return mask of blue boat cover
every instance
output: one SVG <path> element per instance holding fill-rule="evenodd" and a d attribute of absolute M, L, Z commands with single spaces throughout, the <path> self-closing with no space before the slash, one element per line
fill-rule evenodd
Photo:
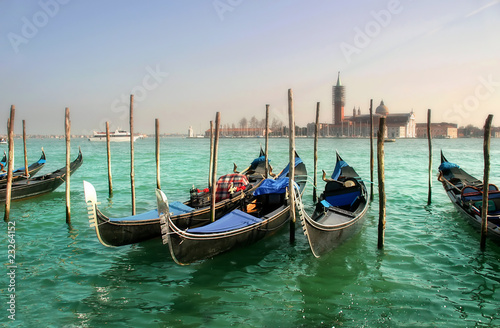
<path fill-rule="evenodd" d="M 265 179 L 260 185 L 254 192 L 253 195 L 255 196 L 267 194 L 285 193 L 287 188 L 289 184 L 289 180 L 288 177 L 284 177 L 276 180 L 272 179 Z"/>
<path fill-rule="evenodd" d="M 158 218 L 158 212 L 156 209 L 147 212 L 132 216 L 119 218 L 109 218 L 109 220 L 114 222 L 127 221 L 135 221 L 150 220 Z"/>
<path fill-rule="evenodd" d="M 265 156 L 261 156 L 253 160 L 250 166 L 250 167 L 252 170 L 256 168 L 261 162 L 265 162 Z M 271 160 L 268 160 L 268 164 L 270 161 Z"/>
<path fill-rule="evenodd" d="M 286 177 L 286 176 L 289 172 L 289 163 L 285 168 L 280 174 L 277 179 L 280 179 Z M 295 167 L 299 164 L 303 162 L 300 157 L 295 157 Z"/>
<path fill-rule="evenodd" d="M 201 227 L 194 228 L 192 229 L 188 229 L 187 232 L 192 233 L 198 233 L 203 234 L 224 232 L 238 229 L 243 228 L 262 221 L 262 219 L 253 216 L 240 210 L 236 209 L 219 219 L 214 222 Z"/>
<path fill-rule="evenodd" d="M 172 215 L 178 215 L 188 213 L 193 211 L 195 209 L 191 207 L 184 204 L 184 203 L 177 201 L 175 201 L 169 204 L 169 210 Z"/>
<path fill-rule="evenodd" d="M 456 164 L 451 162 L 442 162 L 439 167 L 438 169 L 444 173 L 448 173 L 451 168 L 459 168 L 459 165 Z"/>
<path fill-rule="evenodd" d="M 331 177 L 332 179 L 336 180 L 340 177 L 341 171 L 342 168 L 345 167 L 349 166 L 346 162 L 342 160 L 343 161 L 337 161 L 334 171 Z"/>

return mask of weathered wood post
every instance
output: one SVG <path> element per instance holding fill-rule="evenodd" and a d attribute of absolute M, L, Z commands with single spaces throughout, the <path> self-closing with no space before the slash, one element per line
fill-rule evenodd
<path fill-rule="evenodd" d="M 374 160 L 373 139 L 373 99 L 370 99 L 370 110 L 369 108 L 370 116 L 370 167 L 370 182 L 371 180 L 370 189 L 370 200 L 373 201 L 374 195 Z"/>
<path fill-rule="evenodd" d="M 427 118 L 427 129 L 428 143 L 429 153 L 428 182 L 428 200 L 427 204 L 429 205 L 431 204 L 432 184 L 432 146 L 431 125 L 431 109 L 428 109 Z"/>
<path fill-rule="evenodd" d="M 155 153 L 156 167 L 156 171 L 157 189 L 161 189 L 160 178 L 160 139 L 159 124 L 159 120 L 157 117 L 155 120 Z"/>
<path fill-rule="evenodd" d="M 295 205 L 294 176 L 295 172 L 295 123 L 294 118 L 293 97 L 293 93 L 291 89 L 288 89 L 288 100 L 289 122 L 289 167 L 290 165 L 289 174 L 289 185 L 290 213 L 290 241 L 292 244 L 295 240 L 295 224 L 296 220 Z"/>
<path fill-rule="evenodd" d="M 108 176 L 108 183 L 109 193 L 109 197 L 113 197 L 112 175 L 111 166 L 111 161 L 110 142 L 110 138 L 109 123 L 107 120 L 106 125 L 106 136 L 107 152 L 107 156 Z"/>
<path fill-rule="evenodd" d="M 220 112 L 216 112 L 215 131 L 214 141 L 213 154 L 213 170 L 212 174 L 211 193 L 211 222 L 215 222 L 215 213 L 216 195 L 216 191 L 217 187 L 216 183 L 217 179 L 217 166 L 218 148 L 219 138 L 220 116 Z"/>
<path fill-rule="evenodd" d="M 379 203 L 379 213 L 378 236 L 378 247 L 379 249 L 383 248 L 384 244 L 384 239 L 386 220 L 386 205 L 385 182 L 384 157 L 384 140 L 386 132 L 386 126 L 385 117 L 381 117 L 380 119 L 377 143 L 378 174 Z"/>
<path fill-rule="evenodd" d="M 71 161 L 70 154 L 70 134 L 71 126 L 70 115 L 70 111 L 67 106 L 65 109 L 65 125 L 66 147 L 66 181 L 65 185 L 66 189 L 65 191 L 66 201 L 66 223 L 71 225 L 71 218 L 70 197 L 70 174 L 71 176 L 70 165 Z"/>
<path fill-rule="evenodd" d="M 26 129 L 25 120 L 22 120 L 23 132 L 23 138 L 24 156 L 24 160 L 25 176 L 28 177 L 29 177 L 29 173 L 27 157 L 26 137 Z"/>
<path fill-rule="evenodd" d="M 490 157 L 489 153 L 490 149 L 491 127 L 493 117 L 494 116 L 490 114 L 487 119 L 484 126 L 484 140 L 483 144 L 484 158 L 484 166 L 483 187 L 483 191 L 481 216 L 482 220 L 481 229 L 481 235 L 480 246 L 481 250 L 484 250 L 486 246 L 487 229 L 488 221 L 488 201 L 489 181 L 490 161 Z"/>
<path fill-rule="evenodd" d="M 15 106 L 11 104 L 10 115 L 7 125 L 8 135 L 8 162 L 6 192 L 4 217 L 4 221 L 7 222 L 9 221 L 11 202 L 12 176 L 13 177 L 14 152 L 14 126 L 15 110 Z"/>
<path fill-rule="evenodd" d="M 213 163 L 213 159 L 214 141 L 214 130 L 213 121 L 210 121 L 210 152 L 209 169 L 208 188 L 211 188 L 212 186 Z"/>
<path fill-rule="evenodd" d="M 130 118 L 129 116 L 130 124 L 130 149 L 131 169 L 130 173 L 131 183 L 131 190 L 132 210 L 132 215 L 136 215 L 135 189 L 135 183 L 134 160 L 134 141 L 133 118 L 133 103 L 134 95 L 130 95 Z"/>
<path fill-rule="evenodd" d="M 313 202 L 317 202 L 317 169 L 318 153 L 318 149 L 319 127 L 319 118 L 320 106 L 320 102 L 317 102 L 316 112 L 315 125 L 314 147 L 314 163 L 313 184 Z"/>
<path fill-rule="evenodd" d="M 266 104 L 266 109 L 265 128 L 265 178 L 268 178 L 270 172 L 269 168 L 268 157 L 269 134 L 269 104 Z"/>

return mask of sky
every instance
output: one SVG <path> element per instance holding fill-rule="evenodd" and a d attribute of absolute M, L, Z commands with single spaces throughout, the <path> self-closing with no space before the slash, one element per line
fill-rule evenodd
<path fill-rule="evenodd" d="M 242 118 L 264 118 L 266 104 L 270 104 L 270 117 L 288 124 L 288 89 L 292 90 L 296 125 L 303 126 L 315 120 L 316 103 L 320 101 L 320 122 L 332 122 L 332 87 L 336 84 L 338 72 L 346 89 L 345 114 L 350 116 L 354 107 L 367 115 L 371 98 L 376 108 L 382 99 L 391 113 L 407 113 L 414 110 L 417 122 L 426 123 L 428 109 L 432 109 L 432 121 L 483 126 L 488 114 L 500 114 L 500 0 L 461 0 L 317 1 L 183 0 L 144 1 L 130 0 L 54 0 L 24 1 L 2 0 L 0 4 L 0 134 L 4 136 L 11 106 L 15 105 L 15 133 L 22 133 L 22 120 L 26 121 L 27 134 L 64 134 L 64 112 L 69 107 L 72 134 L 91 134 L 93 130 L 104 130 L 106 120 L 112 129 L 128 129 L 130 95 L 134 94 L 134 132 L 154 133 L 156 118 L 162 133 L 186 133 L 190 125 L 196 133 L 202 133 L 220 111 L 222 124 L 238 124 Z M 500 126 L 500 118 L 494 117 L 493 126 Z"/>

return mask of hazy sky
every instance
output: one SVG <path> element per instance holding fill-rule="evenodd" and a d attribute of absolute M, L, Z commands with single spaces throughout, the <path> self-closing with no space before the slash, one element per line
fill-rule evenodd
<path fill-rule="evenodd" d="M 264 119 L 266 103 L 271 105 L 271 117 L 287 122 L 287 89 L 293 89 L 297 124 L 302 126 L 314 121 L 316 102 L 321 102 L 321 122 L 332 122 L 332 88 L 340 70 L 342 83 L 346 86 L 346 115 L 351 115 L 353 107 L 360 107 L 362 113 L 368 113 L 370 99 L 374 99 L 374 108 L 383 100 L 391 113 L 415 111 L 417 122 L 425 122 L 427 109 L 431 108 L 433 122 L 444 121 L 482 126 L 488 114 L 500 113 L 500 0 L 388 1 L 266 1 L 232 0 L 94 1 L 70 0 L 0 1 L 0 134 L 5 134 L 10 105 L 16 105 L 16 133 L 22 133 L 21 120 L 26 120 L 28 134 L 64 134 L 64 107 L 70 107 L 73 133 L 79 134 L 104 129 L 104 122 L 109 121 L 112 128 L 128 128 L 129 95 L 133 93 L 135 98 L 135 132 L 150 133 L 154 132 L 154 119 L 159 117 L 161 132 L 186 133 L 190 125 L 198 133 L 208 128 L 217 111 L 221 111 L 222 123 L 238 123 L 243 117 Z M 499 117 L 495 117 L 492 125 L 500 125 Z"/>

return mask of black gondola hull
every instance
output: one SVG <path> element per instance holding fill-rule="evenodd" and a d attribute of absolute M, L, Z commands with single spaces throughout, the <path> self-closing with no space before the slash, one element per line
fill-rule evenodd
<path fill-rule="evenodd" d="M 327 191 L 325 186 L 325 191 L 321 194 L 320 199 L 312 216 L 305 215 L 301 216 L 304 233 L 307 237 L 312 252 L 315 257 L 319 257 L 338 247 L 360 231 L 364 222 L 364 216 L 368 208 L 368 203 L 367 190 L 365 185 L 353 168 L 347 165 L 341 168 L 340 179 L 332 182 L 332 184 L 339 184 L 335 192 L 341 194 L 349 190 L 349 188 L 355 188 L 359 195 L 356 200 L 355 206 L 349 206 L 349 209 L 332 206 L 325 207 L 321 201 L 325 200 Z M 356 185 L 352 187 L 346 187 L 342 184 L 349 180 Z M 337 153 L 337 162 L 343 161 Z"/>
<path fill-rule="evenodd" d="M 127 245 L 161 237 L 160 217 L 149 220 L 144 220 L 140 221 L 134 220 L 129 221 L 125 220 L 111 220 L 96 208 L 96 219 L 98 224 L 95 228 L 100 242 L 104 245 L 110 247 Z M 198 226 L 210 222 L 210 208 L 206 207 L 187 213 L 171 217 L 177 225 L 183 228 Z M 226 213 L 241 206 L 246 194 L 240 193 L 238 195 L 230 199 L 217 203 L 215 216 L 217 220 Z"/>
<path fill-rule="evenodd" d="M 447 195 L 454 206 L 470 225 L 480 232 L 482 225 L 482 217 L 479 209 L 474 207 L 472 203 L 462 201 L 462 190 L 466 187 L 471 186 L 482 189 L 483 182 L 470 175 L 462 169 L 458 167 L 454 167 L 449 169 L 441 169 L 437 180 L 440 181 Z M 500 245 L 500 214 L 498 210 L 492 214 L 488 213 L 488 217 L 487 234 L 488 238 Z M 441 152 L 441 164 L 445 163 L 450 164 Z M 499 191 L 494 191 L 496 197 L 497 199 Z"/>
<path fill-rule="evenodd" d="M 66 181 L 67 176 L 66 171 L 66 166 L 60 169 L 48 174 L 37 177 L 19 181 L 12 183 L 11 194 L 11 200 L 22 200 L 39 196 L 53 191 Z M 83 160 L 81 152 L 80 150 L 78 157 L 70 164 L 70 174 L 73 174 L 82 164 Z M 5 202 L 6 196 L 6 185 L 2 184 L 0 187 L 0 202 Z"/>
<path fill-rule="evenodd" d="M 168 246 L 172 257 L 176 263 L 183 265 L 211 258 L 215 256 L 229 251 L 236 248 L 250 245 L 262 239 L 275 233 L 288 222 L 290 216 L 289 207 L 282 206 L 281 208 L 273 212 L 269 215 L 269 219 L 266 219 L 259 223 L 245 228 L 216 234 L 193 234 L 187 233 L 175 226 L 171 220 L 168 221 Z"/>

